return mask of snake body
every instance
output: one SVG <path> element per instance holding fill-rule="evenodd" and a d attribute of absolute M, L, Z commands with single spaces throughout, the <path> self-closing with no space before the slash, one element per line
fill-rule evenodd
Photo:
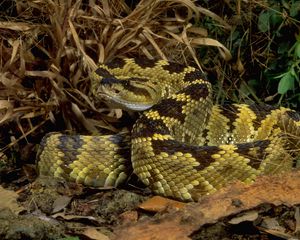
<path fill-rule="evenodd" d="M 259 174 L 271 174 L 292 169 L 295 164 L 295 158 L 299 156 L 300 140 L 300 115 L 289 108 L 239 104 L 219 105 L 212 105 L 212 87 L 200 71 L 190 66 L 185 67 L 181 65 L 162 60 L 156 61 L 133 59 L 118 59 L 108 64 L 100 66 L 91 76 L 92 81 L 91 90 L 94 97 L 100 97 L 113 106 L 134 110 L 145 110 L 134 125 L 131 135 L 121 134 L 101 136 L 92 136 L 53 134 L 48 134 L 42 141 L 39 153 L 39 169 L 41 174 L 50 174 L 56 177 L 61 177 L 91 186 L 115 186 L 126 180 L 133 170 L 142 182 L 149 186 L 155 194 L 174 198 L 185 201 L 196 200 L 202 196 L 216 191 L 230 182 L 238 180 L 248 183 L 252 183 Z"/>

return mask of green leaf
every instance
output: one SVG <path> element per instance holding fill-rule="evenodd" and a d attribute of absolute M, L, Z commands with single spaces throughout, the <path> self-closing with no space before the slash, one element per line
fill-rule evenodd
<path fill-rule="evenodd" d="M 269 30 L 270 26 L 270 12 L 268 11 L 264 11 L 260 13 L 258 20 L 258 27 L 261 32 L 267 32 Z"/>
<path fill-rule="evenodd" d="M 292 67 L 290 71 L 292 76 L 297 80 L 298 83 L 299 81 L 299 79 L 298 72 L 296 72 L 294 67 Z"/>
<path fill-rule="evenodd" d="M 262 11 L 259 16 L 258 21 L 258 27 L 261 32 L 265 32 L 269 31 L 271 27 L 273 27 L 277 26 L 282 23 L 283 19 L 281 15 L 281 14 L 277 13 L 281 11 L 281 9 L 275 5 L 270 9 L 266 11 Z"/>
<path fill-rule="evenodd" d="M 240 32 L 236 31 L 235 31 L 231 34 L 230 39 L 231 37 L 230 41 L 234 41 L 238 39 L 239 37 L 240 39 Z"/>
<path fill-rule="evenodd" d="M 274 11 L 271 11 L 270 14 L 270 23 L 272 27 L 278 26 L 278 25 L 282 23 L 283 19 L 281 15 Z"/>
<path fill-rule="evenodd" d="M 278 85 L 278 93 L 280 94 L 284 94 L 289 90 L 295 89 L 294 88 L 294 83 L 295 79 L 290 71 L 284 74 L 280 80 L 280 81 Z"/>
<path fill-rule="evenodd" d="M 299 59 L 300 57 L 300 42 L 297 42 L 295 49 L 295 54 Z"/>
<path fill-rule="evenodd" d="M 298 13 L 300 10 L 300 1 L 294 1 L 296 2 L 292 2 L 292 4 L 290 8 L 290 16 L 292 17 L 296 17 Z"/>
<path fill-rule="evenodd" d="M 287 42 L 283 42 L 283 41 L 279 43 L 278 42 L 278 46 L 277 53 L 281 55 L 282 55 L 286 53 L 288 53 L 288 52 L 291 47 L 289 43 Z"/>

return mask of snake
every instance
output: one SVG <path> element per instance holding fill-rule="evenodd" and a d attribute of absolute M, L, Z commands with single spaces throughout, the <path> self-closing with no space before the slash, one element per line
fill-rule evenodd
<path fill-rule="evenodd" d="M 213 193 L 235 181 L 240 181 L 246 184 L 254 182 L 257 177 L 264 174 L 273 174 L 292 170 L 296 165 L 296 160 L 300 154 L 300 117 L 298 112 L 289 108 L 266 105 L 236 103 L 220 105 L 213 103 L 213 94 L 212 85 L 204 73 L 197 68 L 163 60 L 151 60 L 135 58 L 118 58 L 106 64 L 102 64 L 90 74 L 91 82 L 90 86 L 91 98 L 104 102 L 112 108 L 119 108 L 129 111 L 137 111 L 141 112 L 130 133 L 120 133 L 108 135 L 70 135 L 62 133 L 49 133 L 42 139 L 38 154 L 38 167 L 40 175 L 48 175 L 88 186 L 97 187 L 118 186 L 125 183 L 133 173 L 155 194 L 183 201 L 196 201 L 205 195 Z"/>

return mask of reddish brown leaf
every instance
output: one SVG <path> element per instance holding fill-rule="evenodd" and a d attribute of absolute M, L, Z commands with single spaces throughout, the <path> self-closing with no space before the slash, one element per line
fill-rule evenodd
<path fill-rule="evenodd" d="M 163 210 L 169 207 L 177 209 L 179 209 L 185 206 L 185 203 L 184 203 L 166 198 L 158 196 L 155 196 L 151 198 L 139 205 L 139 209 L 140 208 L 147 211 L 154 212 L 158 212 Z"/>
<path fill-rule="evenodd" d="M 120 219 L 123 224 L 128 223 L 130 223 L 137 222 L 138 218 L 138 214 L 137 211 L 127 211 L 119 215 Z"/>

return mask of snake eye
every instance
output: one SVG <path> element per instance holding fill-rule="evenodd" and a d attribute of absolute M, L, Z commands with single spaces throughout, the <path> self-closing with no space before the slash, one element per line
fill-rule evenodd
<path fill-rule="evenodd" d="M 110 77 L 108 78 L 103 78 L 101 82 L 101 84 L 106 85 L 111 85 L 116 84 L 120 82 L 119 80 L 115 78 Z"/>

